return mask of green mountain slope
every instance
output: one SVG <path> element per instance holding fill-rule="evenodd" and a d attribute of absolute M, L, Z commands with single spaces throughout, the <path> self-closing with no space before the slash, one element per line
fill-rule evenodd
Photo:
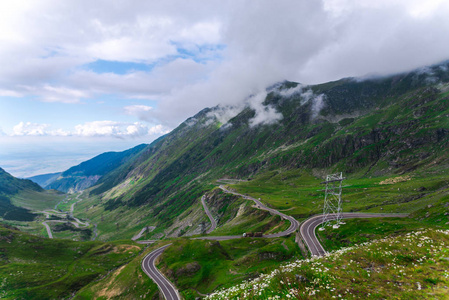
<path fill-rule="evenodd" d="M 0 217 L 6 220 L 32 221 L 36 217 L 30 211 L 24 208 L 16 206 L 11 203 L 11 198 L 19 194 L 26 192 L 45 192 L 40 186 L 33 182 L 29 180 L 19 179 L 14 177 L 0 168 Z"/>
<path fill-rule="evenodd" d="M 109 232 L 110 236 L 125 236 L 137 228 L 150 224 L 158 227 L 162 236 L 175 232 L 194 233 L 202 217 L 192 217 L 202 209 L 198 204 L 199 198 L 214 187 L 215 180 L 222 178 L 258 178 L 273 171 L 280 172 L 304 172 L 317 178 L 327 172 L 342 171 L 349 176 L 360 178 L 374 176 L 388 176 L 419 171 L 439 174 L 445 170 L 449 163 L 447 148 L 449 140 L 449 62 L 408 73 L 388 77 L 362 80 L 347 79 L 314 86 L 304 86 L 291 82 L 284 82 L 269 88 L 262 104 L 257 106 L 251 103 L 258 95 L 249 98 L 247 106 L 231 119 L 222 121 L 231 109 L 218 107 L 205 109 L 183 123 L 172 132 L 148 146 L 139 156 L 103 177 L 95 187 L 90 190 L 91 202 L 79 207 L 88 218 L 110 224 L 121 218 L 124 224 L 113 226 L 99 225 L 100 232 Z M 254 124 L 264 116 L 267 121 L 274 113 L 277 121 Z"/>
<path fill-rule="evenodd" d="M 142 151 L 148 145 L 142 144 L 128 150 L 120 152 L 109 152 L 103 153 L 91 159 L 69 169 L 63 172 L 58 176 L 53 176 L 51 181 L 45 184 L 44 188 L 49 189 L 55 189 L 64 192 L 74 192 L 83 190 L 93 185 L 104 175 L 112 171 L 123 164 L 132 159 Z"/>
<path fill-rule="evenodd" d="M 39 175 L 27 178 L 25 179 L 28 179 L 38 184 L 42 187 L 44 188 L 59 178 L 59 177 L 62 173 L 63 172 L 58 172 L 56 173 L 52 173 Z"/>

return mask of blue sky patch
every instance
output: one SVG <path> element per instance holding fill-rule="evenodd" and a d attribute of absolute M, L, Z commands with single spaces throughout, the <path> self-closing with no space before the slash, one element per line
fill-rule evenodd
<path fill-rule="evenodd" d="M 174 46 L 175 44 L 178 54 L 174 56 L 177 58 L 193 59 L 192 60 L 198 63 L 204 63 L 210 61 L 217 61 L 222 59 L 222 50 L 226 49 L 226 45 L 222 44 L 211 44 L 195 45 L 190 47 L 186 47 L 179 43 L 171 42 Z"/>
<path fill-rule="evenodd" d="M 146 72 L 150 71 L 154 68 L 155 64 L 150 64 L 130 62 L 111 61 L 107 60 L 97 60 L 97 61 L 90 63 L 84 66 L 96 73 L 113 73 L 121 75 L 135 71 L 142 71 Z"/>

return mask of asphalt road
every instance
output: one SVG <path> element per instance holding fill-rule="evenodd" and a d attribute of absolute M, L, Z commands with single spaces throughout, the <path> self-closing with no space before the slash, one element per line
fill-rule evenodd
<path fill-rule="evenodd" d="M 179 299 L 179 295 L 174 285 L 161 274 L 154 265 L 155 260 L 169 245 L 157 249 L 146 256 L 142 262 L 142 268 L 151 279 L 157 283 L 164 296 L 167 300 L 174 299 Z M 246 199 L 254 201 L 258 209 L 265 210 L 275 215 L 278 215 L 282 218 L 287 220 L 291 223 L 290 227 L 286 230 L 275 234 L 263 235 L 264 238 L 273 238 L 285 236 L 295 232 L 299 227 L 299 222 L 295 219 L 276 210 L 269 208 L 259 201 L 258 199 L 237 193 L 229 190 L 220 184 L 220 188 L 225 192 L 240 196 Z M 215 240 L 220 241 L 225 240 L 238 239 L 244 237 L 241 235 L 236 235 L 232 236 L 211 236 L 199 237 L 195 239 Z M 211 214 L 205 203 L 205 195 L 200 199 L 207 215 L 211 221 L 212 225 L 206 233 L 210 233 L 215 229 L 217 225 L 215 220 Z M 147 242 L 153 242 L 152 240 Z"/>
<path fill-rule="evenodd" d="M 46 227 L 46 229 L 47 233 L 50 239 L 51 238 L 52 240 L 53 236 L 51 230 L 51 229 L 48 223 L 72 223 L 75 227 L 79 228 L 84 227 L 88 227 L 90 224 L 87 222 L 83 222 L 77 218 L 73 216 L 74 207 L 76 203 L 77 203 L 83 200 L 79 198 L 83 192 L 79 193 L 76 198 L 78 201 L 72 204 L 69 211 L 67 212 L 63 212 L 56 210 L 57 206 L 62 202 L 66 201 L 67 197 L 56 205 L 54 209 L 39 212 L 45 214 L 48 219 L 50 215 L 54 215 L 63 218 L 65 217 L 67 213 L 72 217 L 75 222 L 71 221 L 55 220 L 47 220 L 41 223 Z M 93 241 L 95 239 L 97 234 L 96 229 L 96 223 L 95 226 Z"/>
<path fill-rule="evenodd" d="M 135 241 L 140 238 L 147 229 L 146 225 L 139 233 L 132 238 L 131 239 L 131 240 Z"/>
<path fill-rule="evenodd" d="M 300 233 L 302 237 L 310 251 L 313 256 L 325 256 L 326 252 L 323 247 L 318 240 L 315 231 L 318 226 L 323 223 L 323 215 L 317 215 L 310 218 L 303 222 L 300 228 Z M 389 214 L 381 213 L 377 214 L 363 213 L 342 213 L 342 218 L 348 219 L 349 218 L 368 218 L 391 217 L 406 217 L 408 214 Z M 335 219 L 335 215 L 331 215 L 331 219 Z"/>
<path fill-rule="evenodd" d="M 259 200 L 255 198 L 238 193 L 232 191 L 228 189 L 225 186 L 221 185 L 219 187 L 224 191 L 235 195 L 243 197 L 244 199 L 251 200 L 255 202 L 257 208 L 263 210 L 270 212 L 271 214 L 278 215 L 283 219 L 287 220 L 291 223 L 290 227 L 286 230 L 282 232 L 276 233 L 275 234 L 263 235 L 263 237 L 268 238 L 273 238 L 285 236 L 295 232 L 299 227 L 299 222 L 294 218 L 290 216 L 284 214 L 274 209 L 270 208 L 266 206 Z"/>
<path fill-rule="evenodd" d="M 45 221 L 41 223 L 46 227 L 46 229 L 47 233 L 49 238 L 52 239 L 53 239 L 53 237 L 50 226 L 48 225 L 47 221 Z"/>
<path fill-rule="evenodd" d="M 310 218 L 303 222 L 300 228 L 300 223 L 295 219 L 276 210 L 266 206 L 259 200 L 255 198 L 234 192 L 221 185 L 220 188 L 225 192 L 240 196 L 245 199 L 254 201 L 257 208 L 268 211 L 272 214 L 277 215 L 286 220 L 290 221 L 291 225 L 286 231 L 262 236 L 266 238 L 273 238 L 285 236 L 295 232 L 299 228 L 302 237 L 311 252 L 312 256 L 324 256 L 326 252 L 316 237 L 315 230 L 319 225 L 323 223 L 323 215 L 317 215 Z M 142 267 L 146 274 L 157 283 L 164 296 L 167 300 L 176 299 L 180 299 L 177 291 L 173 284 L 164 277 L 156 268 L 154 264 L 155 260 L 170 244 L 157 249 L 146 256 L 142 263 Z M 342 218 L 368 218 L 391 217 L 406 217 L 406 214 L 380 214 L 358 213 L 343 213 Z M 220 240 L 228 240 L 242 238 L 242 235 L 237 235 L 233 236 L 213 236 L 199 237 L 195 239 Z M 201 200 L 204 208 L 213 225 L 207 232 L 208 234 L 216 227 L 216 223 L 205 204 L 203 195 Z"/>
<path fill-rule="evenodd" d="M 47 233 L 50 239 L 53 239 L 53 237 L 51 229 L 48 223 L 70 223 L 74 225 L 75 227 L 80 228 L 79 224 L 75 222 L 71 222 L 63 220 L 48 220 L 41 223 L 46 227 L 46 229 Z"/>
<path fill-rule="evenodd" d="M 205 212 L 209 218 L 211 222 L 211 226 L 206 232 L 206 234 L 210 234 L 212 231 L 216 229 L 217 225 L 216 221 L 213 217 L 208 208 L 205 202 L 205 195 L 203 195 L 201 199 L 202 204 L 205 211 Z"/>
<path fill-rule="evenodd" d="M 176 300 L 181 299 L 178 292 L 172 283 L 162 274 L 159 271 L 155 266 L 155 261 L 162 253 L 165 249 L 172 244 L 168 244 L 155 250 L 147 255 L 142 262 L 142 268 L 145 273 L 156 283 L 166 299 L 169 300 Z"/>
<path fill-rule="evenodd" d="M 151 244 L 161 241 L 159 240 L 142 240 L 140 241 L 135 241 L 136 243 L 141 244 Z"/>
<path fill-rule="evenodd" d="M 224 192 L 233 194 L 255 202 L 256 208 L 265 210 L 286 220 L 290 221 L 291 225 L 286 231 L 262 236 L 266 238 L 273 238 L 285 236 L 295 232 L 298 228 L 302 237 L 313 256 L 323 256 L 327 253 L 316 237 L 315 230 L 319 225 L 323 223 L 323 215 L 317 215 L 310 218 L 303 222 L 300 228 L 300 223 L 295 219 L 276 210 L 266 206 L 258 199 L 231 191 L 221 184 L 220 187 Z M 175 299 L 179 299 L 179 295 L 173 284 L 169 281 L 158 271 L 154 265 L 155 259 L 170 245 L 167 245 L 157 249 L 146 256 L 142 263 L 142 267 L 147 275 L 155 281 L 167 300 Z M 391 217 L 406 217 L 408 214 L 390 214 L 380 213 L 376 214 L 366 213 L 343 213 L 342 218 L 368 218 Z M 195 239 L 218 240 L 228 240 L 242 238 L 242 235 L 237 235 L 233 236 L 211 236 L 199 237 Z M 206 233 L 209 233 L 216 228 L 216 223 L 206 205 L 204 195 L 201 200 L 206 213 L 211 220 L 212 226 Z M 336 217 L 331 215 L 331 218 Z"/>
<path fill-rule="evenodd" d="M 235 239 L 243 238 L 243 236 L 241 235 L 234 235 L 232 236 L 206 236 L 194 238 L 194 239 L 209 240 L 215 240 L 219 241 Z"/>

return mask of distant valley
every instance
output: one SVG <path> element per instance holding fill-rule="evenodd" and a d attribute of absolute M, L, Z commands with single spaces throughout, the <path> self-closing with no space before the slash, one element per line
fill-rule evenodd
<path fill-rule="evenodd" d="M 39 175 L 28 178 L 45 189 L 54 189 L 59 191 L 72 193 L 84 190 L 96 184 L 99 179 L 105 174 L 116 168 L 141 151 L 147 145 L 143 144 L 126 151 L 120 152 L 109 152 L 101 154 L 91 159 L 69 169 L 63 172 Z"/>

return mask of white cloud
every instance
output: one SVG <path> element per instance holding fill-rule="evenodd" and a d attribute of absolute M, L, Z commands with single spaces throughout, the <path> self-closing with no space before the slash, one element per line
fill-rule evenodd
<path fill-rule="evenodd" d="M 91 45 L 88 50 L 88 54 L 92 57 L 105 60 L 118 61 L 146 61 L 150 62 L 167 55 L 174 55 L 176 52 L 176 48 L 172 45 L 165 43 L 150 43 L 146 40 L 135 40 L 130 37 L 122 37 L 118 38 L 106 40 Z"/>
<path fill-rule="evenodd" d="M 277 112 L 275 108 L 269 105 L 264 105 L 263 103 L 267 95 L 267 92 L 261 92 L 253 96 L 248 99 L 249 107 L 253 109 L 255 113 L 254 117 L 249 120 L 249 124 L 252 128 L 258 125 L 267 124 L 265 125 L 276 123 L 284 117 L 281 113 Z"/>
<path fill-rule="evenodd" d="M 21 122 L 13 127 L 12 136 L 68 136 L 72 134 L 67 131 L 60 129 L 55 130 L 51 130 L 51 124 L 43 124 L 28 122 Z"/>
<path fill-rule="evenodd" d="M 72 103 L 76 103 L 80 102 L 80 99 L 88 97 L 88 94 L 80 90 L 67 88 L 65 87 L 60 87 L 48 85 L 41 86 L 43 87 L 38 87 L 30 86 L 24 87 L 24 89 L 34 94 L 39 96 L 40 99 L 44 102 L 51 102 Z"/>
<path fill-rule="evenodd" d="M 227 46 L 223 62 L 215 68 L 206 81 L 183 86 L 175 90 L 159 104 L 159 108 L 151 112 L 169 122 L 174 122 L 196 112 L 205 106 L 213 106 L 218 104 L 233 105 L 271 84 L 286 79 L 306 83 L 315 83 L 371 73 L 385 74 L 408 70 L 422 65 L 434 63 L 449 58 L 449 45 L 443 37 L 449 35 L 449 4 L 436 0 L 431 9 L 427 11 L 428 17 L 415 17 L 410 7 L 426 6 L 420 1 L 378 1 L 330 1 L 265 1 L 233 3 L 232 13 L 223 22 L 223 42 Z"/>
<path fill-rule="evenodd" d="M 284 97 L 290 97 L 296 94 L 303 94 L 304 90 L 308 87 L 301 84 L 296 85 L 298 86 L 292 88 L 286 89 L 285 89 L 278 91 L 279 94 Z"/>
<path fill-rule="evenodd" d="M 171 130 L 168 128 L 160 124 L 149 128 L 148 131 L 149 134 L 152 135 L 161 135 L 169 133 Z"/>
<path fill-rule="evenodd" d="M 27 136 L 25 135 L 32 136 L 38 136 L 47 135 L 47 128 L 51 125 L 45 124 L 40 124 L 28 122 L 24 123 L 25 122 L 20 122 L 20 123 L 13 127 L 13 135 L 18 136 Z"/>
<path fill-rule="evenodd" d="M 85 136 L 89 137 L 98 136 L 105 136 L 122 138 L 125 137 L 136 137 L 150 135 L 158 135 L 166 133 L 167 129 L 160 125 L 149 127 L 141 123 L 137 122 L 130 124 L 131 123 L 108 121 L 96 121 L 92 122 L 88 122 L 75 126 L 75 130 L 74 134 L 80 136 Z"/>
<path fill-rule="evenodd" d="M 214 118 L 219 122 L 222 124 L 225 124 L 234 117 L 238 115 L 242 110 L 242 106 L 218 106 L 213 109 L 209 112 L 207 116 L 212 119 Z"/>
<path fill-rule="evenodd" d="M 76 125 L 73 131 L 68 131 L 61 129 L 51 130 L 51 126 L 48 124 L 42 124 L 27 122 L 21 122 L 13 127 L 13 132 L 10 136 L 38 136 L 71 137 L 100 137 L 131 138 L 148 136 L 152 137 L 168 133 L 169 129 L 162 125 L 149 126 L 145 124 L 138 122 L 131 123 L 127 122 L 120 122 L 106 120 L 100 121 L 87 122 L 83 124 Z M 0 130 L 0 135 L 4 132 Z"/>
<path fill-rule="evenodd" d="M 112 121 L 95 121 L 93 122 L 89 122 L 75 126 L 75 134 L 81 136 L 109 136 L 116 135 L 120 132 L 119 127 L 120 123 Z"/>
<path fill-rule="evenodd" d="M 325 104 L 324 102 L 325 96 L 323 93 L 312 98 L 312 109 L 311 107 L 312 113 L 312 119 L 316 118 L 322 109 L 324 108 Z"/>
<path fill-rule="evenodd" d="M 144 114 L 151 110 L 152 108 L 152 107 L 144 105 L 132 105 L 128 106 L 125 106 L 124 108 L 124 112 L 129 115 L 138 116 L 139 118 Z"/>
<path fill-rule="evenodd" d="M 301 97 L 301 105 L 308 103 L 310 101 L 312 101 L 311 108 L 311 118 L 314 119 L 316 118 L 325 105 L 324 99 L 327 97 L 323 94 L 314 94 L 312 90 L 308 86 L 299 84 L 296 87 L 277 91 L 280 95 L 286 97 L 297 96 Z"/>
<path fill-rule="evenodd" d="M 189 59 L 179 58 L 164 64 L 158 65 L 150 72 L 136 71 L 124 74 L 106 73 L 96 73 L 90 70 L 79 70 L 70 75 L 67 79 L 68 83 L 80 90 L 88 91 L 89 95 L 108 94 L 118 94 L 125 98 L 129 98 L 152 99 L 164 97 L 179 88 L 179 86 L 192 84 L 204 78 L 210 71 L 213 63 L 199 63 Z"/>
<path fill-rule="evenodd" d="M 86 0 L 60 2 L 53 0 L 0 2 L 0 40 L 2 44 L 0 51 L 0 90 L 7 90 L 8 94 L 30 96 L 37 96 L 41 101 L 73 103 L 83 98 L 115 93 L 120 94 L 127 98 L 147 98 L 153 95 L 166 94 L 178 84 L 186 84 L 206 74 L 203 66 L 187 59 L 176 60 L 173 56 L 178 54 L 178 47 L 194 48 L 198 46 L 213 44 L 220 40 L 220 22 L 208 14 L 211 4 L 201 4 L 201 9 L 186 3 L 163 4 L 137 1 L 119 2 L 112 4 L 108 1 L 97 1 L 94 6 Z M 136 72 L 130 76 L 109 76 L 105 74 L 94 74 L 82 71 L 82 66 L 99 59 L 121 62 L 153 63 L 161 61 L 162 65 L 155 68 L 153 73 Z"/>
<path fill-rule="evenodd" d="M 158 102 L 154 109 L 136 115 L 141 119 L 173 126 L 207 106 L 224 105 L 237 106 L 251 94 L 256 94 L 270 84 L 286 79 L 308 84 L 373 73 L 383 74 L 403 71 L 449 58 L 449 45 L 445 38 L 449 33 L 449 2 L 441 0 L 329 0 L 313 1 L 301 0 L 183 1 L 127 1 L 47 0 L 17 1 L 0 2 L 0 63 L 0 96 L 34 96 L 42 101 L 74 103 L 108 94 L 117 95 L 125 100 L 130 98 L 149 99 Z M 85 66 L 99 59 L 152 64 L 148 71 L 136 71 L 123 74 L 103 73 L 99 75 Z M 276 117 L 275 112 L 265 107 L 266 118 Z"/>
<path fill-rule="evenodd" d="M 23 95 L 15 91 L 11 90 L 4 89 L 0 89 L 0 97 L 4 97 L 2 96 L 9 97 L 22 97 Z"/>

